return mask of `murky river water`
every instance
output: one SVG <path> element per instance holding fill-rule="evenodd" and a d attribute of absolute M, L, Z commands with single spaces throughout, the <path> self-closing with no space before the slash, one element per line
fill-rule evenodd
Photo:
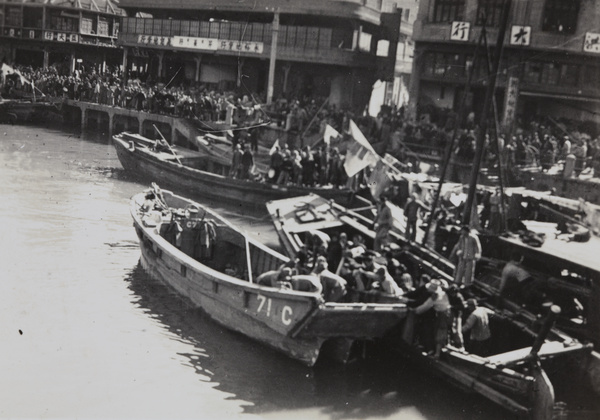
<path fill-rule="evenodd" d="M 482 398 L 459 391 L 443 381 L 386 357 L 340 366 L 318 366 L 311 370 L 245 337 L 222 328 L 160 284 L 148 278 L 138 264 L 140 253 L 128 210 L 128 199 L 148 185 L 133 182 L 124 172 L 108 139 L 72 134 L 57 128 L 0 125 L 0 298 L 0 418 L 205 419 L 255 418 L 282 419 L 504 419 L 510 416 Z M 272 246 L 278 242 L 268 220 L 234 215 L 231 209 L 221 208 L 226 215 Z"/>

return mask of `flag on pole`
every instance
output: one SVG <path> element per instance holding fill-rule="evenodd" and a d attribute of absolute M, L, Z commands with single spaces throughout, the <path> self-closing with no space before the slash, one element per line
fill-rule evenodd
<path fill-rule="evenodd" d="M 5 63 L 2 63 L 1 69 L 2 73 L 2 78 L 4 82 L 6 75 L 14 74 L 18 75 L 22 84 L 31 84 L 28 79 L 24 77 L 20 71 L 10 66 Z"/>
<path fill-rule="evenodd" d="M 274 143 L 269 152 L 269 154 L 270 156 L 274 154 L 275 153 L 277 148 L 279 148 L 279 139 L 277 139 Z"/>
<path fill-rule="evenodd" d="M 339 137 L 340 133 L 331 126 L 328 124 L 326 124 L 324 135 L 323 139 L 325 144 L 328 145 L 330 144 L 331 138 L 335 138 Z"/>
<path fill-rule="evenodd" d="M 368 166 L 374 166 L 379 159 L 379 157 L 363 134 L 352 120 L 350 122 L 350 133 L 353 140 L 347 150 L 344 164 L 344 168 L 348 176 L 351 177 L 355 175 Z"/>

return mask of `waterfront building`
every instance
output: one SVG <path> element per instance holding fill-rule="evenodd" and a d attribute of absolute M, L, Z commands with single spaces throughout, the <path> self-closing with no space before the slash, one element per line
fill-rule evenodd
<path fill-rule="evenodd" d="M 578 121 L 597 121 L 600 105 L 600 7 L 596 0 L 513 0 L 505 39 L 496 95 L 499 119 L 507 127 L 511 127 L 516 119 L 540 116 L 555 118 L 563 117 Z M 410 112 L 414 115 L 430 112 L 435 109 L 457 110 L 463 94 L 468 69 L 473 65 L 473 59 L 483 25 L 483 16 L 487 16 L 486 23 L 488 44 L 492 50 L 496 42 L 504 0 L 421 0 L 418 17 L 414 27 L 415 53 L 410 91 L 412 102 Z M 477 114 L 484 100 L 488 61 L 484 57 L 474 69 L 472 89 L 467 98 L 467 109 Z"/>
<path fill-rule="evenodd" d="M 122 21 L 119 43 L 124 47 L 123 66 L 131 76 L 171 83 L 196 83 L 217 91 L 236 89 L 241 92 L 258 93 L 260 102 L 270 103 L 277 99 L 327 98 L 330 104 L 362 111 L 368 102 L 374 82 L 378 80 L 393 81 L 402 14 L 400 9 L 388 8 L 383 0 L 316 0 L 294 1 L 260 0 L 241 2 L 237 0 L 174 0 L 167 3 L 155 0 L 120 0 L 119 5 L 127 12 Z"/>
<path fill-rule="evenodd" d="M 116 42 L 122 11 L 110 0 L 0 0 L 0 62 L 46 68 L 50 65 L 65 66 L 64 70 L 71 73 L 79 66 L 83 66 L 88 70 L 95 67 L 97 72 L 104 72 L 107 66 L 120 65 L 122 54 L 118 49 Z"/>

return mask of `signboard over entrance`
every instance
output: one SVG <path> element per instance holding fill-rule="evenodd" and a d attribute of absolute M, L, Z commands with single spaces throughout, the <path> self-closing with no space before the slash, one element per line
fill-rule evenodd
<path fill-rule="evenodd" d="M 256 54 L 262 54 L 264 50 L 264 45 L 262 42 L 226 40 L 214 38 L 187 37 L 179 36 L 170 37 L 147 35 L 138 35 L 137 43 L 145 45 L 167 46 L 198 50 L 211 51 L 232 51 Z"/>

